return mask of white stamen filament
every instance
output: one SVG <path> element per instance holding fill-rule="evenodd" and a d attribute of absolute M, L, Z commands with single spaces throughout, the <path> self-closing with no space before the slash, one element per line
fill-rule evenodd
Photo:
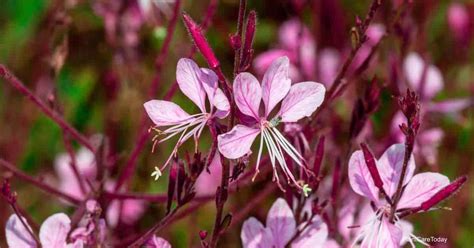
<path fill-rule="evenodd" d="M 208 114 L 204 113 L 193 115 L 189 117 L 195 118 L 171 127 L 163 131 L 158 131 L 162 134 L 167 135 L 166 137 L 158 141 L 156 135 L 153 139 L 156 143 L 161 143 L 172 138 L 180 133 L 180 136 L 175 146 L 174 147 L 172 152 L 164 164 L 160 169 L 162 172 L 170 162 L 177 152 L 178 151 L 178 147 L 191 137 L 194 136 L 195 142 L 195 150 L 197 150 L 198 143 L 197 141 L 201 134 L 203 129 L 207 122 Z M 189 132 L 187 130 L 193 128 Z"/>

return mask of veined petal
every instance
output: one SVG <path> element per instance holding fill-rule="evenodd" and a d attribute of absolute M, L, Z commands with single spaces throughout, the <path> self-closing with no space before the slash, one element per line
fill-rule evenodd
<path fill-rule="evenodd" d="M 162 238 L 155 235 L 147 241 L 146 246 L 146 247 L 153 248 L 172 248 L 171 244 L 166 240 Z"/>
<path fill-rule="evenodd" d="M 172 102 L 159 100 L 150 100 L 144 104 L 145 109 L 148 115 L 155 125 L 160 126 L 167 126 L 179 124 L 194 119 L 180 107 L 176 104 Z"/>
<path fill-rule="evenodd" d="M 290 58 L 290 61 L 294 60 L 295 55 L 291 52 L 287 50 L 281 49 L 273 49 L 267 51 L 260 54 L 254 59 L 253 63 L 255 70 L 256 71 L 258 75 L 263 75 L 270 66 L 273 61 L 283 56 L 286 56 Z"/>
<path fill-rule="evenodd" d="M 403 233 L 401 228 L 396 226 L 392 224 L 385 218 L 381 221 L 377 220 L 373 226 L 373 230 L 370 234 L 365 236 L 363 242 L 362 240 L 361 248 L 376 248 L 380 247 L 393 248 L 399 248 L 402 239 Z"/>
<path fill-rule="evenodd" d="M 351 186 L 355 193 L 360 194 L 358 195 L 364 196 L 377 203 L 378 201 L 378 190 L 374 183 L 369 171 L 362 151 L 358 150 L 353 153 L 350 158 L 348 167 L 348 171 L 349 181 Z"/>
<path fill-rule="evenodd" d="M 215 114 L 217 117 L 221 119 L 226 117 L 229 114 L 230 110 L 230 105 L 229 101 L 221 89 L 217 88 L 211 102 L 214 107 L 216 107 L 217 110 Z"/>
<path fill-rule="evenodd" d="M 384 183 L 383 187 L 388 196 L 392 197 L 396 190 L 401 176 L 404 158 L 405 150 L 404 144 L 394 144 L 388 148 L 377 162 L 379 170 L 380 175 Z M 404 179 L 403 186 L 409 182 L 413 175 L 415 168 L 415 163 L 414 158 L 412 153 L 410 158 Z"/>
<path fill-rule="evenodd" d="M 201 69 L 198 66 L 192 59 L 183 58 L 178 61 L 176 73 L 176 79 L 179 86 L 180 90 L 200 108 L 202 112 L 206 112 L 205 103 L 205 97 L 206 93 L 201 83 L 202 73 Z"/>
<path fill-rule="evenodd" d="M 62 248 L 66 246 L 66 242 L 67 236 L 71 228 L 70 225 L 71 222 L 68 216 L 63 213 L 58 213 L 49 217 L 45 220 L 41 226 L 39 236 L 41 243 L 43 247 Z"/>
<path fill-rule="evenodd" d="M 325 244 L 327 240 L 328 234 L 328 230 L 327 226 L 320 217 L 321 216 L 317 215 L 313 219 L 311 223 L 299 236 L 296 240 L 292 242 L 291 247 L 294 248 L 304 248 L 308 247 L 317 248 L 321 248 L 325 247 Z M 301 224 L 305 225 L 306 223 Z"/>
<path fill-rule="evenodd" d="M 215 93 L 218 88 L 218 78 L 216 74 L 211 70 L 207 68 L 201 68 L 201 72 L 199 76 L 200 81 L 202 84 L 202 86 L 206 93 L 210 103 L 212 104 Z"/>
<path fill-rule="evenodd" d="M 251 74 L 246 72 L 244 72 L 237 75 L 234 81 L 233 90 L 236 105 L 243 114 L 254 117 L 258 122 L 260 118 L 259 111 L 260 102 L 262 97 L 262 90 L 257 79 Z"/>
<path fill-rule="evenodd" d="M 323 102 L 325 93 L 325 89 L 323 85 L 315 82 L 303 82 L 292 85 L 288 94 L 284 99 L 282 103 L 281 108 L 278 115 L 282 118 L 281 122 L 295 122 L 304 117 L 310 116 Z"/>
<path fill-rule="evenodd" d="M 221 154 L 230 159 L 235 159 L 239 158 L 243 156 L 249 152 L 252 144 L 258 134 L 260 133 L 260 129 L 248 127 L 240 124 L 235 126 L 232 130 L 224 134 L 218 135 L 218 147 Z"/>
<path fill-rule="evenodd" d="M 285 247 L 290 240 L 296 232 L 296 224 L 293 213 L 289 206 L 284 199 L 278 198 L 274 203 L 268 213 L 266 223 L 267 228 L 270 228 L 273 238 L 276 247 Z"/>
<path fill-rule="evenodd" d="M 267 247 L 271 247 L 271 237 L 267 237 L 265 233 L 265 228 L 262 223 L 253 217 L 248 218 L 243 224 L 241 232 L 241 238 L 243 247 L 248 248 L 256 248 L 258 247 L 262 248 Z"/>
<path fill-rule="evenodd" d="M 274 61 L 267 70 L 263 78 L 262 83 L 262 98 L 265 105 L 265 116 L 267 116 L 272 110 L 288 93 L 290 89 L 291 85 L 291 81 L 289 77 L 289 61 L 288 57 L 284 56 L 279 58 Z"/>
<path fill-rule="evenodd" d="M 5 230 L 6 240 L 8 247 L 14 247 L 12 248 L 19 247 L 32 248 L 37 247 L 35 240 L 29 232 L 21 222 L 20 218 L 16 214 L 12 214 L 7 221 Z M 23 218 L 24 222 L 27 223 L 25 218 Z M 31 230 L 31 227 L 27 227 Z"/>
<path fill-rule="evenodd" d="M 444 187 L 449 184 L 449 179 L 445 176 L 438 173 L 426 172 L 417 174 L 412 178 L 405 188 L 398 204 L 398 209 L 419 207 L 422 203 L 430 198 L 440 190 Z"/>

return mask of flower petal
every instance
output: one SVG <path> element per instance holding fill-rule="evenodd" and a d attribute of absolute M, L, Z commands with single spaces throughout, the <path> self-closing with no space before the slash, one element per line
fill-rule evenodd
<path fill-rule="evenodd" d="M 214 107 L 216 107 L 217 110 L 215 114 L 218 118 L 222 119 L 226 117 L 229 114 L 230 110 L 230 105 L 229 101 L 221 89 L 217 88 L 211 102 Z"/>
<path fill-rule="evenodd" d="M 329 48 L 321 50 L 318 54 L 318 68 L 319 78 L 323 84 L 327 86 L 331 86 L 333 82 L 337 75 L 340 64 L 340 55 L 338 51 L 334 49 L 327 49 Z"/>
<path fill-rule="evenodd" d="M 460 111 L 473 105 L 474 101 L 468 98 L 464 98 L 462 99 L 453 99 L 447 100 L 440 102 L 431 102 L 427 107 L 428 110 L 434 112 L 445 113 L 447 114 L 460 112 Z"/>
<path fill-rule="evenodd" d="M 253 75 L 249 73 L 244 72 L 237 75 L 234 81 L 233 90 L 236 105 L 243 114 L 254 117 L 257 121 L 260 119 L 259 110 L 260 103 L 262 96 L 262 90 L 257 79 Z"/>
<path fill-rule="evenodd" d="M 170 248 L 172 247 L 170 243 L 166 240 L 162 238 L 155 235 L 147 241 L 146 246 L 146 247 L 153 248 Z"/>
<path fill-rule="evenodd" d="M 325 89 L 323 85 L 319 83 L 309 81 L 295 84 L 291 86 L 290 90 L 288 94 L 283 101 L 278 115 L 282 118 L 282 122 L 295 122 L 304 117 L 309 117 L 323 102 L 325 93 Z"/>
<path fill-rule="evenodd" d="M 414 176 L 407 185 L 403 192 L 402 196 L 398 204 L 398 209 L 419 207 L 422 203 L 430 198 L 445 186 L 449 184 L 449 179 L 445 176 L 439 173 L 425 172 L 426 173 L 421 173 Z"/>
<path fill-rule="evenodd" d="M 220 177 L 222 170 L 222 166 L 219 152 L 216 153 L 209 166 L 209 173 L 205 170 L 202 171 L 196 180 L 195 184 L 195 188 L 196 196 L 214 196 L 218 187 L 219 187 L 221 182 Z"/>
<path fill-rule="evenodd" d="M 268 229 L 266 229 L 255 217 L 251 217 L 246 220 L 243 224 L 241 232 L 241 236 L 242 244 L 244 248 L 268 248 L 272 247 L 273 240 L 272 239 L 271 234 Z"/>
<path fill-rule="evenodd" d="M 286 201 L 282 198 L 278 198 L 273 204 L 271 208 L 268 213 L 266 223 L 267 228 L 270 228 L 273 238 L 276 247 L 285 247 L 290 240 L 296 232 L 296 224 L 293 213 Z"/>
<path fill-rule="evenodd" d="M 144 104 L 145 109 L 148 115 L 155 125 L 160 126 L 167 126 L 179 124 L 185 121 L 187 121 L 194 119 L 180 107 L 176 104 L 172 102 L 159 100 L 150 100 Z"/>
<path fill-rule="evenodd" d="M 318 215 L 313 218 L 312 223 L 302 232 L 296 240 L 292 242 L 291 247 L 294 248 L 302 248 L 309 247 L 316 248 L 321 247 L 326 247 L 325 245 L 328 235 L 328 227 Z"/>
<path fill-rule="evenodd" d="M 207 68 L 201 68 L 201 72 L 199 76 L 200 81 L 204 90 L 205 91 L 210 102 L 212 103 L 214 98 L 215 92 L 218 88 L 218 78 L 216 74 L 211 70 Z"/>
<path fill-rule="evenodd" d="M 361 248 L 386 247 L 387 248 L 399 248 L 402 239 L 403 233 L 401 228 L 392 224 L 385 218 L 381 221 L 377 220 L 375 224 L 370 228 L 373 228 L 372 235 L 366 235 L 361 245 Z"/>
<path fill-rule="evenodd" d="M 5 234 L 6 236 L 6 240 L 8 247 L 17 248 L 30 248 L 37 247 L 35 240 L 21 222 L 20 218 L 16 214 L 12 214 L 9 218 L 6 224 Z M 27 223 L 25 218 L 23 218 L 24 222 Z M 31 227 L 27 227 L 31 230 Z"/>
<path fill-rule="evenodd" d="M 442 75 L 439 69 L 432 65 L 426 65 L 424 61 L 419 54 L 415 53 L 410 53 L 406 58 L 404 62 L 404 72 L 407 79 L 412 89 L 420 93 L 423 98 L 430 99 L 435 95 L 443 88 L 444 84 Z M 425 81 L 423 85 L 421 85 L 425 66 L 427 66 L 426 70 Z"/>
<path fill-rule="evenodd" d="M 49 217 L 45 220 L 41 226 L 40 230 L 39 235 L 40 240 L 43 247 L 62 248 L 66 246 L 66 242 L 67 236 L 71 228 L 70 225 L 71 222 L 68 216 L 63 213 L 58 213 Z"/>
<path fill-rule="evenodd" d="M 274 60 L 266 72 L 263 78 L 262 83 L 262 98 L 264 102 L 265 106 L 265 116 L 267 116 L 272 110 L 288 93 L 290 89 L 291 85 L 291 81 L 289 77 L 289 61 L 288 57 L 284 56 Z"/>
<path fill-rule="evenodd" d="M 354 152 L 351 156 L 349 161 L 348 170 L 349 182 L 354 192 L 362 196 L 368 197 L 370 201 L 378 202 L 378 190 L 374 184 L 374 182 L 367 167 L 363 153 L 361 150 L 359 150 Z"/>
<path fill-rule="evenodd" d="M 388 195 L 388 196 L 392 197 L 396 190 L 401 176 L 404 158 L 405 150 L 404 144 L 394 144 L 387 149 L 382 156 L 377 162 L 379 170 L 379 172 L 384 184 L 384 189 Z M 409 182 L 413 175 L 416 166 L 413 155 L 412 153 L 410 158 L 404 179 L 403 186 Z"/>
<path fill-rule="evenodd" d="M 285 56 L 289 57 L 292 62 L 295 58 L 294 54 L 287 50 L 279 49 L 273 49 L 267 51 L 260 54 L 254 59 L 253 64 L 254 68 L 257 73 L 257 75 L 264 75 L 264 74 L 268 69 L 272 63 L 274 61 L 279 58 L 283 56 Z"/>
<path fill-rule="evenodd" d="M 202 71 L 194 61 L 186 58 L 183 58 L 178 61 L 176 73 L 176 79 L 180 89 L 186 96 L 190 99 L 200 108 L 202 112 L 206 112 L 205 105 L 205 95 L 206 93 L 202 85 L 201 78 L 202 80 Z"/>
<path fill-rule="evenodd" d="M 239 158 L 243 156 L 249 152 L 252 144 L 256 137 L 260 132 L 260 130 L 256 128 L 251 128 L 240 124 L 235 126 L 232 130 L 224 134 L 218 135 L 218 147 L 221 154 L 230 159 L 235 159 Z"/>

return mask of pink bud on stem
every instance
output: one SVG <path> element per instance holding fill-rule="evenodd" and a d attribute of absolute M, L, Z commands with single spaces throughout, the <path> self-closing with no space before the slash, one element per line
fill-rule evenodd
<path fill-rule="evenodd" d="M 188 14 L 184 13 L 183 12 L 183 17 L 184 23 L 186 27 L 196 46 L 204 57 L 209 65 L 212 69 L 218 68 L 220 64 L 215 55 L 212 49 L 203 34 L 200 27 L 196 24 L 196 23 Z"/>
<path fill-rule="evenodd" d="M 250 64 L 251 59 L 253 52 L 252 46 L 255 34 L 256 28 L 256 13 L 253 9 L 249 14 L 247 20 L 247 22 L 245 32 L 245 37 L 244 44 L 242 52 L 240 68 L 240 70 L 245 70 Z"/>

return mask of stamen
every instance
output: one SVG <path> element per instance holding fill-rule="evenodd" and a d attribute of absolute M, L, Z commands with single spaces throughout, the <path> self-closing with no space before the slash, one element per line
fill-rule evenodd
<path fill-rule="evenodd" d="M 261 134 L 260 141 L 260 145 L 258 154 L 257 159 L 256 168 L 254 176 L 252 178 L 252 182 L 254 181 L 257 176 L 259 172 L 260 161 L 263 148 L 263 136 L 264 138 L 263 134 Z"/>

